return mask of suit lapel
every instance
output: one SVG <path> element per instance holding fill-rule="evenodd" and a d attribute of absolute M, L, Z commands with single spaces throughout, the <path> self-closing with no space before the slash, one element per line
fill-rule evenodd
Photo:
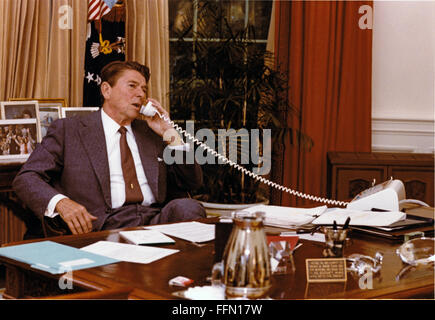
<path fill-rule="evenodd" d="M 140 123 L 137 121 L 132 121 L 132 129 L 134 133 L 140 156 L 143 168 L 149 185 L 153 193 L 156 200 L 158 200 L 158 179 L 159 171 L 157 159 L 158 155 L 158 151 L 156 146 L 154 142 L 150 137 L 150 132 L 147 132 L 150 130 L 145 123 Z"/>
<path fill-rule="evenodd" d="M 101 116 L 101 110 L 97 112 L 94 112 L 88 116 L 81 119 L 81 124 L 79 128 L 79 134 L 83 145 L 86 151 L 101 187 L 106 204 L 111 207 L 110 175 L 106 144 L 103 126 Z"/>

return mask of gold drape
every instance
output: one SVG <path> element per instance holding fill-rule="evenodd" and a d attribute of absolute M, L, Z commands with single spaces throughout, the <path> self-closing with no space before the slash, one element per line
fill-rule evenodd
<path fill-rule="evenodd" d="M 48 46 L 48 41 L 47 37 L 38 37 L 38 34 L 47 34 L 48 30 L 48 21 L 49 3 L 46 1 L 37 2 L 5 0 L 0 2 L 1 37 L 0 38 L 0 96 L 1 100 L 7 100 L 8 97 L 24 97 L 36 91 L 41 91 L 42 83 L 42 79 L 38 77 L 41 73 L 45 74 L 47 62 L 45 58 L 41 56 L 42 48 L 46 49 Z"/>
<path fill-rule="evenodd" d="M 169 100 L 168 96 L 169 88 L 169 31 L 168 0 L 126 0 L 127 11 L 126 18 L 126 60 L 134 60 L 146 65 L 150 68 L 150 72 L 151 76 L 149 86 L 149 96 L 159 101 L 167 110 L 169 106 Z"/>
<path fill-rule="evenodd" d="M 0 100 L 6 100 L 11 97 L 22 98 L 64 98 L 70 106 L 82 106 L 84 62 L 84 56 L 86 33 L 87 0 L 1 0 L 0 5 L 0 19 L 2 23 L 0 27 Z M 70 28 L 61 27 L 60 20 L 65 18 L 66 12 L 70 13 L 69 18 L 73 20 Z M 69 11 L 59 11 L 63 5 Z"/>
<path fill-rule="evenodd" d="M 56 98 L 65 96 L 68 106 L 73 107 L 83 106 L 84 57 L 85 52 L 87 29 L 87 20 L 88 0 L 56 0 L 52 2 L 52 11 L 53 17 L 51 27 L 51 33 L 48 60 L 48 64 L 45 87 L 45 97 Z M 69 5 L 72 10 L 72 29 L 63 29 L 59 27 L 59 18 L 65 15 L 65 11 L 61 15 L 59 11 L 65 4 Z"/>
<path fill-rule="evenodd" d="M 275 52 L 275 22 L 276 24 L 275 15 L 275 0 L 272 4 L 271 16 L 269 25 L 268 36 L 267 41 L 266 50 L 273 53 Z"/>
<path fill-rule="evenodd" d="M 0 63 L 0 100 L 4 101 L 11 97 L 20 98 L 64 98 L 69 106 L 82 106 L 83 96 L 84 59 L 87 30 L 87 0 L 0 0 Z M 151 79 L 149 86 L 149 95 L 161 102 L 164 107 L 168 108 L 169 76 L 169 37 L 168 4 L 167 0 L 127 0 L 126 40 L 126 59 L 140 62 L 150 67 Z M 69 10 L 72 21 L 71 28 L 61 27 L 60 23 L 65 23 L 65 8 Z"/>

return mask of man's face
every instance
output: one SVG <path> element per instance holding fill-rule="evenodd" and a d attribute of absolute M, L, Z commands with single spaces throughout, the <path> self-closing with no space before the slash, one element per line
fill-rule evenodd
<path fill-rule="evenodd" d="M 105 112 L 120 125 L 128 125 L 138 116 L 141 107 L 146 98 L 147 83 L 144 77 L 137 70 L 124 70 L 121 75 L 113 86 L 106 82 L 102 83 L 102 92 L 104 99 L 103 107 Z"/>

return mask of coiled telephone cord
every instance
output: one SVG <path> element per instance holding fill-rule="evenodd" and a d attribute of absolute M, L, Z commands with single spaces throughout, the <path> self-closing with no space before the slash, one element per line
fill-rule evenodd
<path fill-rule="evenodd" d="M 218 158 L 223 162 L 233 167 L 254 179 L 255 179 L 267 185 L 295 196 L 306 199 L 336 206 L 347 206 L 348 202 L 341 201 L 324 198 L 303 193 L 284 186 L 278 184 L 256 174 L 248 170 L 242 166 L 220 154 L 196 138 L 176 124 L 166 116 L 161 114 L 157 111 L 158 116 L 169 124 L 181 134 L 201 147 L 211 154 Z"/>

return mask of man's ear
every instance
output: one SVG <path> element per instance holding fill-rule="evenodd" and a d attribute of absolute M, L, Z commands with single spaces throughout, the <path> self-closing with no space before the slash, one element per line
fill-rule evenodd
<path fill-rule="evenodd" d="M 102 82 L 100 87 L 101 93 L 104 99 L 108 99 L 109 98 L 111 93 L 111 89 L 112 89 L 110 85 L 107 81 L 103 81 L 105 82 Z"/>

